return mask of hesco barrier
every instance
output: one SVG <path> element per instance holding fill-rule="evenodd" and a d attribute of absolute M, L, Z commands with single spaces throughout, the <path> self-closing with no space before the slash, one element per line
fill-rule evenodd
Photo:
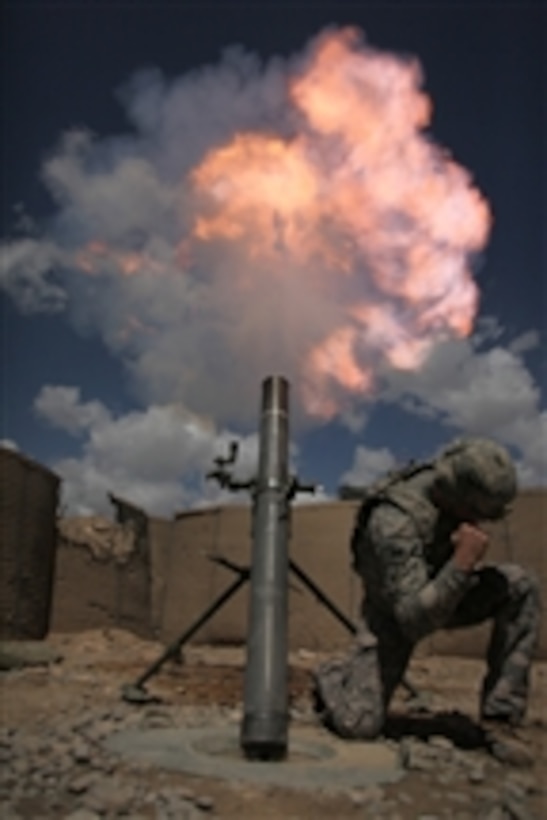
<path fill-rule="evenodd" d="M 0 634 L 2 638 L 42 639 L 48 631 L 52 597 L 56 547 L 56 515 L 60 480 L 53 472 L 18 453 L 5 448 L 0 448 Z"/>

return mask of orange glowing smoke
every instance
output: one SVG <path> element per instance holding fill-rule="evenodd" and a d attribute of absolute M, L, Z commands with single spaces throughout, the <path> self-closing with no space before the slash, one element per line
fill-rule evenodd
<path fill-rule="evenodd" d="M 333 373 L 337 373 L 337 380 L 346 389 L 355 392 L 368 393 L 373 383 L 372 371 L 357 362 L 353 349 L 356 341 L 356 332 L 353 327 L 343 326 L 334 332 L 321 344 L 312 349 L 307 362 L 312 378 L 305 381 L 303 395 L 308 412 L 321 417 L 330 418 L 337 414 L 339 407 L 335 398 L 329 394 L 328 385 Z"/>
<path fill-rule="evenodd" d="M 145 253 L 116 249 L 108 243 L 100 240 L 92 240 L 75 254 L 74 262 L 79 269 L 91 275 L 98 274 L 106 269 L 115 270 L 125 276 L 130 276 L 146 272 L 162 273 L 164 269 L 163 265 Z"/>
<path fill-rule="evenodd" d="M 191 226 L 166 257 L 156 258 L 150 243 L 142 254 L 95 239 L 74 256 L 77 266 L 88 274 L 119 273 L 126 277 L 184 271 L 189 280 L 195 275 L 214 288 L 202 302 L 227 329 L 238 321 L 238 315 L 221 314 L 245 296 L 241 326 L 254 328 L 245 345 L 231 352 L 241 360 L 251 348 L 284 349 L 299 358 L 303 400 L 309 413 L 328 419 L 340 411 L 348 397 L 371 394 L 382 366 L 416 371 L 440 337 L 469 335 L 477 309 L 478 293 L 469 262 L 486 244 L 491 222 L 488 206 L 466 172 L 424 132 L 431 120 L 432 104 L 421 88 L 421 70 L 417 61 L 403 59 L 365 47 L 356 29 L 333 30 L 319 37 L 297 72 L 293 71 L 287 89 L 290 118 L 284 122 L 285 133 L 242 131 L 207 153 L 183 182 L 181 193 Z M 281 358 L 266 365 L 283 368 L 287 362 Z M 267 324 L 274 307 L 279 319 Z"/>
<path fill-rule="evenodd" d="M 306 215 L 311 203 L 317 200 L 319 194 L 317 174 L 302 156 L 298 142 L 290 144 L 278 138 L 257 134 L 241 134 L 228 146 L 215 151 L 193 172 L 193 180 L 197 187 L 208 192 L 219 207 L 212 216 L 197 218 L 195 226 L 195 235 L 201 239 L 221 236 L 228 239 L 246 238 L 251 253 L 264 254 L 274 250 L 278 238 L 276 225 L 283 225 L 283 240 L 289 247 L 296 246 L 305 234 Z"/>
<path fill-rule="evenodd" d="M 363 48 L 358 31 L 347 29 L 324 34 L 317 42 L 304 68 L 289 84 L 289 94 L 300 120 L 291 139 L 263 133 L 239 133 L 227 144 L 208 153 L 190 178 L 204 205 L 194 224 L 194 237 L 201 242 L 217 240 L 244 242 L 249 264 L 272 274 L 286 269 L 305 280 L 317 264 L 329 271 L 331 292 L 352 285 L 340 323 L 304 354 L 303 375 L 308 412 L 329 417 L 339 410 L 341 394 L 367 394 L 374 386 L 374 363 L 382 359 L 395 368 L 417 369 L 440 334 L 467 335 L 471 331 L 479 297 L 468 263 L 469 257 L 485 246 L 490 226 L 489 208 L 465 172 L 423 133 L 431 118 L 431 102 L 420 89 L 421 73 L 418 63 Z"/>

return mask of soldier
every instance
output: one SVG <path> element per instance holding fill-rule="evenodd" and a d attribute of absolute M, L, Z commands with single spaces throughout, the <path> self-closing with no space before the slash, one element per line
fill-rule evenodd
<path fill-rule="evenodd" d="M 366 593 L 362 605 L 362 621 L 355 644 L 347 658 L 327 660 L 315 673 L 316 707 L 325 725 L 344 738 L 372 739 L 381 734 L 391 696 L 401 680 L 417 642 L 439 628 L 448 629 L 469 626 L 493 618 L 493 627 L 487 655 L 487 671 L 480 696 L 480 711 L 485 743 L 497 758 L 516 765 L 530 765 L 531 757 L 512 729 L 523 720 L 527 703 L 530 667 L 539 631 L 540 612 L 539 585 L 532 575 L 515 564 L 483 565 L 489 538 L 478 522 L 503 518 L 518 489 L 514 465 L 505 449 L 488 439 L 472 438 L 456 441 L 431 463 L 413 466 L 395 474 L 371 488 L 358 513 L 352 541 L 354 568 L 362 579 Z"/>

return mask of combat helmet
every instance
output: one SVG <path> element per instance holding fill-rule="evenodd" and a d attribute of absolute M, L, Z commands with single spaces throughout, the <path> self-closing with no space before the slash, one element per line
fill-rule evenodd
<path fill-rule="evenodd" d="M 508 506 L 515 496 L 517 491 L 516 470 L 507 450 L 492 440 L 481 438 L 463 438 L 454 442 L 445 449 L 435 462 L 435 470 L 437 477 L 436 485 L 440 491 L 472 511 L 479 520 L 493 520 L 501 518 L 508 510 Z"/>

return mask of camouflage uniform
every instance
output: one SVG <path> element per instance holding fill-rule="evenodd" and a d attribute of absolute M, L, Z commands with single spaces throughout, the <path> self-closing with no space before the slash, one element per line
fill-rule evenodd
<path fill-rule="evenodd" d="M 324 724 L 343 737 L 372 739 L 381 732 L 391 696 L 401 680 L 416 643 L 439 628 L 450 629 L 477 624 L 491 618 L 494 622 L 487 657 L 487 672 L 481 694 L 481 716 L 519 723 L 526 709 L 530 666 L 538 635 L 540 615 L 539 585 L 532 575 L 515 564 L 485 566 L 470 572 L 459 569 L 452 560 L 453 546 L 450 537 L 463 520 L 440 510 L 432 499 L 432 488 L 442 486 L 443 492 L 457 496 L 463 494 L 468 505 L 472 500 L 477 516 L 494 519 L 500 517 L 516 491 L 513 467 L 504 451 L 492 442 L 472 438 L 449 449 L 437 462 L 415 468 L 407 478 L 386 482 L 364 502 L 358 515 L 352 543 L 354 567 L 363 580 L 366 593 L 362 607 L 362 620 L 355 644 L 347 657 L 327 661 L 315 672 L 316 694 Z"/>

